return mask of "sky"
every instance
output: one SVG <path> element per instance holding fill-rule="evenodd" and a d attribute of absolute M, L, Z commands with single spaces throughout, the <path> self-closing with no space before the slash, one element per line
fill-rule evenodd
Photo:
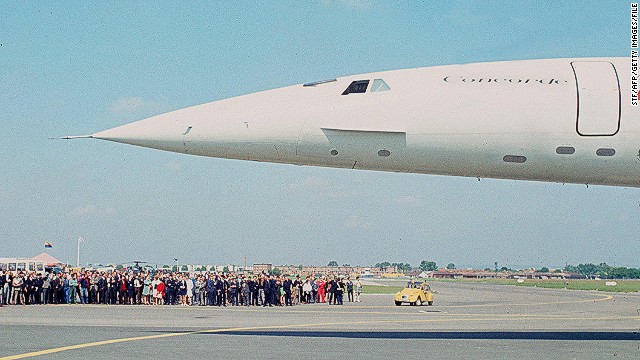
<path fill-rule="evenodd" d="M 45 240 L 54 244 L 47 252 L 63 261 L 75 263 L 77 238 L 82 235 L 81 264 L 145 261 L 155 264 L 189 263 L 198 264 L 229 264 L 258 263 L 324 265 L 333 259 L 340 264 L 369 265 L 384 261 L 418 264 L 424 259 L 464 267 L 504 266 L 518 268 L 606 262 L 610 265 L 640 267 L 640 189 L 374 172 L 237 161 L 184 155 L 95 140 L 49 140 L 56 136 L 89 134 L 176 109 L 263 90 L 358 73 L 460 63 L 544 58 L 629 56 L 629 1 L 452 1 L 440 2 L 341 0 L 309 1 L 78 2 L 0 1 L 0 257 L 30 257 L 42 252 Z"/>

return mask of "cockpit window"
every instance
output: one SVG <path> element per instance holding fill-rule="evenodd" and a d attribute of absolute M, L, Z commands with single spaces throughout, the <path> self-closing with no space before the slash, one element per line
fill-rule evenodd
<path fill-rule="evenodd" d="M 390 88 L 383 79 L 374 79 L 373 83 L 371 87 L 370 92 L 386 91 L 390 90 Z"/>
<path fill-rule="evenodd" d="M 343 95 L 347 95 L 353 93 L 365 93 L 367 89 L 369 82 L 369 80 L 359 80 L 357 81 L 353 81 L 349 86 L 342 94 Z"/>

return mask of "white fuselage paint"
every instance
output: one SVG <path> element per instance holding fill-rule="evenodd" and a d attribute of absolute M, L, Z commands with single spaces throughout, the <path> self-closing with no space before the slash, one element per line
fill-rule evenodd
<path fill-rule="evenodd" d="M 90 137 L 182 153 L 223 158 L 306 165 L 401 172 L 623 186 L 640 186 L 640 109 L 630 106 L 630 60 L 625 58 L 590 58 L 513 61 L 430 67 L 355 75 L 312 86 L 298 85 L 241 96 L 174 111 L 94 134 Z M 366 93 L 341 94 L 356 80 L 371 80 Z M 370 91 L 374 79 L 383 79 L 391 90 L 375 92 Z"/>

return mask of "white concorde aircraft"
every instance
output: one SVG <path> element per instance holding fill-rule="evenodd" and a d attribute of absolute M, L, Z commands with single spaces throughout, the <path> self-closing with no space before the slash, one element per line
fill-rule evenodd
<path fill-rule="evenodd" d="M 632 106 L 631 58 L 581 58 L 493 62 L 430 67 L 363 74 L 275 89 L 208 103 L 170 112 L 86 136 L 69 136 L 64 138 L 87 137 L 188 154 L 223 158 L 316 166 L 475 177 L 640 187 L 640 107 Z"/>

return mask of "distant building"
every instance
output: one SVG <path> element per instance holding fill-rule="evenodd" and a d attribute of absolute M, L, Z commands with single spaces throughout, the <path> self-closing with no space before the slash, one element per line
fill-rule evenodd
<path fill-rule="evenodd" d="M 562 273 L 555 273 L 539 272 L 533 269 L 517 271 L 500 271 L 465 269 L 445 269 L 443 268 L 431 273 L 429 277 L 438 278 L 448 278 L 452 279 L 459 278 L 477 278 L 484 279 L 482 278 L 525 279 L 564 279 L 570 277 L 570 274 Z"/>
<path fill-rule="evenodd" d="M 253 264 L 253 273 L 256 274 L 265 273 L 269 273 L 273 268 L 273 264 L 269 263 L 262 263 L 260 264 Z"/>

